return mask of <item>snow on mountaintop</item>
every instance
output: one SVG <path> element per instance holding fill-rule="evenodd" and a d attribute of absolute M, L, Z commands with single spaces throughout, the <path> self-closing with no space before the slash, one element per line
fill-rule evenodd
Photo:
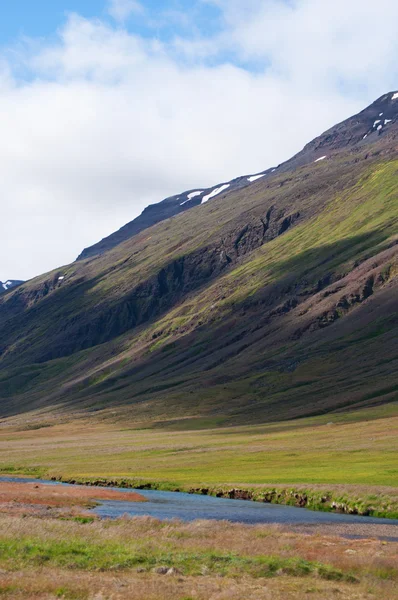
<path fill-rule="evenodd" d="M 17 280 L 8 280 L 4 283 L 0 281 L 0 294 L 24 282 Z"/>
<path fill-rule="evenodd" d="M 248 177 L 248 181 L 251 182 L 253 182 L 265 176 L 264 172 L 263 174 L 254 175 L 250 177 Z"/>
<path fill-rule="evenodd" d="M 188 202 L 194 198 L 201 195 L 203 192 L 203 190 L 197 190 L 199 191 L 195 191 L 188 194 L 187 199 L 183 201 L 180 205 L 181 206 Z"/>
<path fill-rule="evenodd" d="M 230 185 L 229 183 L 227 184 L 225 184 L 220 187 L 215 189 L 209 194 L 203 197 L 202 202 L 202 204 L 206 202 L 210 199 L 221 193 L 231 186 Z"/>
<path fill-rule="evenodd" d="M 393 94 L 392 99 L 393 100 L 394 100 L 398 99 L 398 92 L 397 92 Z"/>
<path fill-rule="evenodd" d="M 202 194 L 203 192 L 203 190 L 199 190 L 201 191 L 196 191 L 191 193 L 188 195 L 188 199 L 191 199 Z"/>

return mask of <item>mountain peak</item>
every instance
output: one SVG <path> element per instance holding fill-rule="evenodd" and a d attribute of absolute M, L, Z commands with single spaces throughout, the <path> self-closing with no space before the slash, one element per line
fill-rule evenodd
<path fill-rule="evenodd" d="M 398 92 L 389 92 L 378 99 L 357 114 L 334 126 L 307 144 L 302 151 L 285 164 L 289 165 L 300 166 L 309 162 L 315 156 L 319 156 L 326 151 L 337 152 L 352 147 L 367 145 L 378 141 L 380 137 L 391 133 L 398 135 Z"/>

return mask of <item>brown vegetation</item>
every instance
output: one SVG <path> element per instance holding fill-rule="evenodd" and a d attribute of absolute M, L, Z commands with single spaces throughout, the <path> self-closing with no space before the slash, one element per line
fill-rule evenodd
<path fill-rule="evenodd" d="M 24 541 L 41 543 L 46 549 L 43 561 L 37 564 L 29 563 L 25 556 L 13 557 L 12 561 L 0 555 L 0 593 L 5 598 L 41 599 L 68 598 L 87 600 L 116 600 L 128 598 L 132 600 L 231 600 L 253 597 L 266 600 L 298 600 L 309 598 L 326 600 L 337 598 L 348 600 L 392 600 L 398 597 L 396 586 L 398 551 L 398 544 L 373 539 L 351 540 L 315 532 L 311 535 L 289 531 L 288 527 L 274 526 L 246 526 L 224 522 L 197 521 L 192 523 L 164 522 L 149 518 L 125 518 L 114 522 L 96 521 L 87 525 L 71 521 L 0 516 L 0 541 L 10 539 L 17 544 Z M 60 540 L 77 540 L 80 545 L 89 544 L 91 548 L 109 548 L 110 556 L 114 547 L 129 549 L 142 557 L 142 563 L 127 568 L 117 564 L 103 568 L 66 568 L 56 563 L 57 556 L 51 554 L 51 542 L 58 548 Z M 288 569 L 280 568 L 272 574 L 259 576 L 241 564 L 267 556 L 282 561 L 313 561 L 317 565 L 326 565 L 331 577 L 322 575 L 321 568 L 307 574 L 293 573 Z M 236 565 L 222 571 L 221 556 L 236 558 Z M 158 564 L 173 570 L 168 576 Z"/>
<path fill-rule="evenodd" d="M 101 500 L 124 500 L 134 502 L 146 501 L 143 497 L 136 493 L 122 492 L 101 488 L 92 488 L 81 486 L 70 486 L 23 483 L 0 482 L 0 512 L 10 514 L 31 514 L 40 515 L 52 511 L 56 514 L 62 513 L 76 514 L 76 509 L 90 508 Z"/>

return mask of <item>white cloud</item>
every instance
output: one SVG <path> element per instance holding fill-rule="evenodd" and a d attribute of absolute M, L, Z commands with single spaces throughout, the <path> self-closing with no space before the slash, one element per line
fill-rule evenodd
<path fill-rule="evenodd" d="M 224 0 L 210 0 L 212 4 L 218 5 L 222 10 L 225 27 L 219 38 L 220 47 L 234 48 L 241 58 L 263 60 L 271 59 L 271 67 L 273 71 L 290 79 L 312 82 L 315 76 L 317 84 L 332 87 L 342 83 L 353 86 L 364 85 L 369 89 L 374 88 L 378 80 L 396 81 L 398 71 L 396 59 L 398 44 L 396 25 L 398 17 L 398 4 L 392 0 L 378 0 L 376 16 L 374 3 L 369 0 L 334 0 L 330 2 L 320 2 L 316 0 Z"/>
<path fill-rule="evenodd" d="M 314 0 L 301 0 L 292 4 L 246 0 L 217 0 L 223 15 L 223 30 L 211 37 L 197 35 L 195 39 L 174 39 L 168 44 L 134 35 L 100 21 L 71 16 L 54 44 L 30 45 L 26 53 L 13 54 L 13 61 L 0 57 L 0 168 L 2 220 L 0 263 L 0 280 L 26 278 L 73 260 L 84 247 L 100 239 L 136 216 L 148 204 L 187 189 L 201 189 L 239 175 L 259 172 L 288 158 L 316 135 L 398 85 L 396 24 L 398 7 L 394 1 L 379 0 L 378 10 L 387 17 L 380 28 L 364 0 L 340 0 L 323 8 Z M 241 63 L 255 60 L 269 68 L 253 73 L 216 57 L 233 53 Z M 31 75 L 24 80 L 17 78 L 21 71 Z"/>
<path fill-rule="evenodd" d="M 142 14 L 144 11 L 143 6 L 136 0 L 109 0 L 108 12 L 115 20 L 122 23 L 126 21 L 132 14 Z"/>

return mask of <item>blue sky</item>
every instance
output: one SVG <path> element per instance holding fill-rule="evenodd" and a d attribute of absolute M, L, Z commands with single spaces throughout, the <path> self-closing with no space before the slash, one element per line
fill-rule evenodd
<path fill-rule="evenodd" d="M 0 44 L 4 45 L 12 42 L 20 36 L 29 36 L 33 37 L 50 36 L 54 34 L 55 30 L 63 24 L 65 20 L 65 16 L 67 12 L 77 12 L 88 18 L 98 16 L 105 11 L 106 4 L 105 0 L 13 0 L 6 2 L 2 2 L 0 6 Z"/>
<path fill-rule="evenodd" d="M 13 42 L 21 36 L 35 37 L 53 37 L 57 29 L 63 25 L 68 14 L 73 12 L 87 18 L 98 18 L 111 24 L 113 20 L 108 11 L 109 5 L 108 0 L 13 0 L 0 3 L 0 45 L 7 45 Z M 194 18 L 196 27 L 208 33 L 216 31 L 219 27 L 220 11 L 216 6 L 206 2 L 191 0 L 145 0 L 145 14 L 137 15 L 126 20 L 124 25 L 129 32 L 137 32 L 146 36 L 156 35 L 163 39 L 179 33 L 186 36 L 192 28 Z M 156 22 L 161 15 L 169 16 L 162 19 L 162 23 Z M 191 17 L 185 24 L 182 17 Z M 180 17 L 172 19 L 173 14 Z"/>
<path fill-rule="evenodd" d="M 322 131 L 358 111 L 383 94 L 398 89 L 398 3 L 394 0 L 377 0 L 377 16 L 371 0 L 189 0 L 6 0 L 0 3 L 0 181 L 2 233 L 0 237 L 0 280 L 26 279 L 72 261 L 81 251 L 134 218 L 149 204 L 189 189 L 203 189 L 241 175 L 257 173 L 286 160 Z"/>

